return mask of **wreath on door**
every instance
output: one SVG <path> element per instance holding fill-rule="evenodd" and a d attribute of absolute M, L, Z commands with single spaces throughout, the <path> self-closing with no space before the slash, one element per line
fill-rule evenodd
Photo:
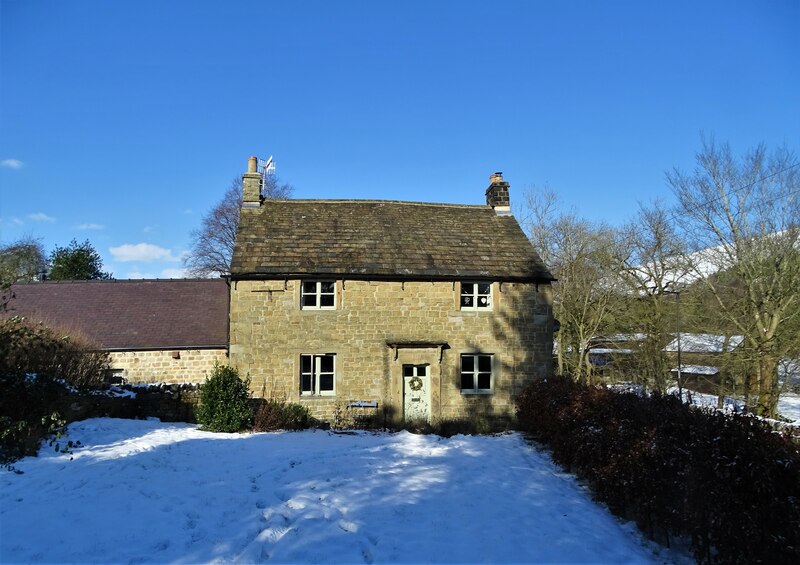
<path fill-rule="evenodd" d="M 409 388 L 413 391 L 417 391 L 421 390 L 423 386 L 423 382 L 421 378 L 417 376 L 416 376 L 409 380 Z"/>

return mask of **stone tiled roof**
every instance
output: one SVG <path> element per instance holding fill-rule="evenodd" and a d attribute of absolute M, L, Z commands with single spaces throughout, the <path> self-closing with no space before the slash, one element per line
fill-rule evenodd
<path fill-rule="evenodd" d="M 231 269 L 233 278 L 251 276 L 327 275 L 358 277 L 413 278 L 486 278 L 496 280 L 548 281 L 553 278 L 513 217 L 499 215 L 489 206 L 430 204 L 392 201 L 268 200 L 259 208 L 243 208 Z"/>
<path fill-rule="evenodd" d="M 34 322 L 40 322 L 66 332 L 75 330 L 107 350 L 184 349 L 189 348 L 226 348 L 228 340 L 228 285 L 222 279 L 176 279 L 170 280 L 68 281 L 16 284 L 12 286 L 13 296 L 5 312 L 0 311 L 0 317 L 23 316 Z"/>

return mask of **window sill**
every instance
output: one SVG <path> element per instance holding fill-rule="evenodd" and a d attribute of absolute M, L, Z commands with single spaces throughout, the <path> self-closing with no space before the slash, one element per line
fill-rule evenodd
<path fill-rule="evenodd" d="M 493 394 L 493 390 L 460 390 L 461 394 L 465 396 L 488 396 Z"/>

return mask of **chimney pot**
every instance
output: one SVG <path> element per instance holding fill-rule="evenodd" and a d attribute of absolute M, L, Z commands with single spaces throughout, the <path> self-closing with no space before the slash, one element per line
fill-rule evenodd
<path fill-rule="evenodd" d="M 247 172 L 249 173 L 253 173 L 257 172 L 257 157 L 251 155 L 248 159 L 248 168 Z"/>
<path fill-rule="evenodd" d="M 504 181 L 503 180 L 502 172 L 496 172 L 490 175 L 490 183 L 500 182 Z"/>

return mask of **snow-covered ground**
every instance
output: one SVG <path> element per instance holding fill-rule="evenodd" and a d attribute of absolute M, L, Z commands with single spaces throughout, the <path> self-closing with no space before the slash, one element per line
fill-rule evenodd
<path fill-rule="evenodd" d="M 667 563 L 687 561 L 645 541 L 630 524 L 622 524 L 603 507 L 593 503 L 584 489 L 516 434 L 489 437 L 457 436 L 449 439 L 406 433 L 366 433 L 339 434 L 323 431 L 243 435 L 202 433 L 194 425 L 118 419 L 92 419 L 70 425 L 70 437 L 83 443 L 71 456 L 43 450 L 39 457 L 23 459 L 15 466 L 25 474 L 0 471 L 0 563 L 156 563 L 259 562 L 350 563 Z"/>
<path fill-rule="evenodd" d="M 789 393 L 785 393 L 779 398 L 778 407 L 778 411 L 781 416 L 790 420 L 795 424 L 800 426 L 800 395 Z"/>
<path fill-rule="evenodd" d="M 800 395 L 792 393 L 786 392 L 780 395 L 778 403 L 778 413 L 780 416 L 796 426 L 800 426 Z M 718 395 L 705 394 L 693 391 L 684 390 L 684 400 L 690 400 L 694 404 L 700 406 L 717 407 Z M 725 396 L 724 403 L 725 410 L 736 411 L 742 411 L 744 408 L 744 402 L 740 400 Z M 677 388 L 672 388 L 668 392 L 677 394 Z"/>

